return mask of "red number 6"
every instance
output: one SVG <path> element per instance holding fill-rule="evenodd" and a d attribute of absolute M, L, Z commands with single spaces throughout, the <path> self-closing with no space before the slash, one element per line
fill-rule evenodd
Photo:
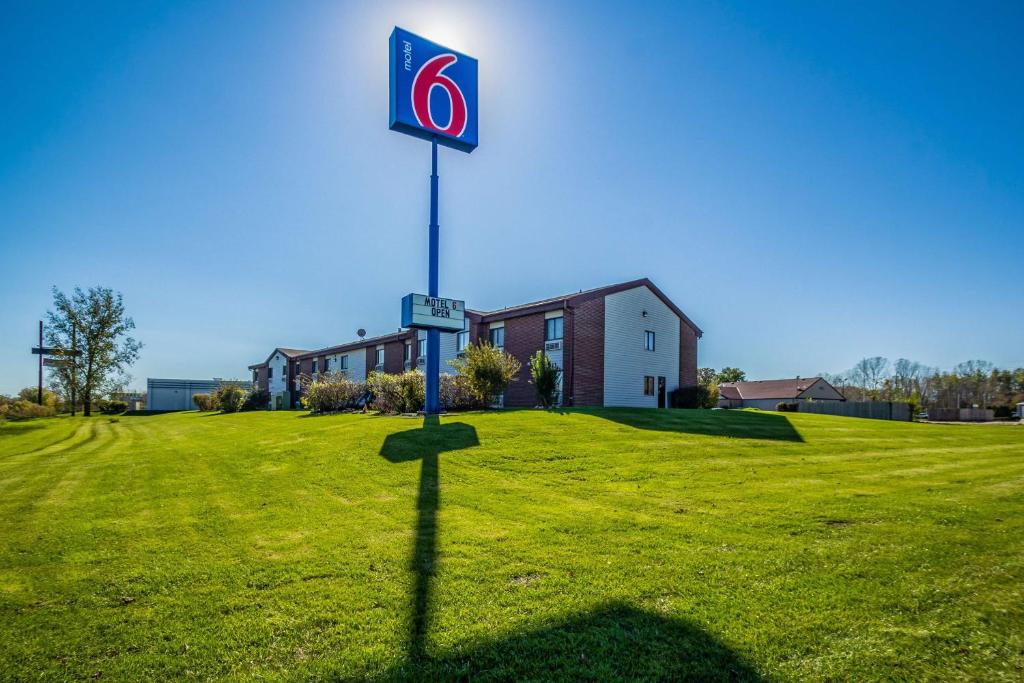
<path fill-rule="evenodd" d="M 466 100 L 458 85 L 450 78 L 442 73 L 446 68 L 457 61 L 457 56 L 449 53 L 436 56 L 424 63 L 415 76 L 412 86 L 412 100 L 413 112 L 419 124 L 424 127 L 459 138 L 465 130 L 468 118 Z M 442 87 L 448 95 L 451 103 L 451 116 L 447 126 L 443 128 L 436 124 L 430 110 L 430 93 L 434 87 Z"/>

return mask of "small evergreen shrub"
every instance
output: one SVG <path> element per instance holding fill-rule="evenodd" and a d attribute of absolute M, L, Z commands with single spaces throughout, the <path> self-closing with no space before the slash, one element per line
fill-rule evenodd
<path fill-rule="evenodd" d="M 257 410 L 264 410 L 269 409 L 270 403 L 270 396 L 269 391 L 254 386 L 247 395 L 241 409 L 246 411 Z"/>
<path fill-rule="evenodd" d="M 798 412 L 800 406 L 796 403 L 790 402 L 781 402 L 776 405 L 776 411 L 781 412 Z"/>
<path fill-rule="evenodd" d="M 535 388 L 538 400 L 541 406 L 548 410 L 558 402 L 558 386 L 562 371 L 543 351 L 538 350 L 530 359 L 531 382 Z"/>

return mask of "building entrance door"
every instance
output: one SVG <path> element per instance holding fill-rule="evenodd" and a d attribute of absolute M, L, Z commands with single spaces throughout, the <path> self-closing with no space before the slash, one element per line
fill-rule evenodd
<path fill-rule="evenodd" d="M 657 388 L 658 392 L 658 408 L 666 408 L 666 378 L 659 375 Z"/>

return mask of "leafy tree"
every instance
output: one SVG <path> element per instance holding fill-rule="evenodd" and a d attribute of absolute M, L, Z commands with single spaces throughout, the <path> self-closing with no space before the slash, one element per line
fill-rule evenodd
<path fill-rule="evenodd" d="M 19 391 L 18 398 L 33 403 L 37 403 L 38 399 L 38 387 L 26 387 Z M 52 408 L 56 408 L 58 401 L 58 397 L 56 393 L 50 389 L 44 388 L 42 394 L 42 405 Z"/>
<path fill-rule="evenodd" d="M 717 373 L 714 368 L 700 368 L 698 371 L 698 384 L 708 386 L 717 383 Z"/>
<path fill-rule="evenodd" d="M 521 364 L 516 358 L 484 341 L 467 345 L 463 356 L 448 363 L 468 379 L 470 387 L 476 397 L 486 405 L 492 405 L 504 392 L 510 383 L 515 380 L 521 368 Z"/>
<path fill-rule="evenodd" d="M 562 371 L 543 351 L 539 350 L 530 358 L 530 368 L 532 380 L 540 403 L 545 408 L 550 408 L 558 401 L 558 386 Z"/>
<path fill-rule="evenodd" d="M 746 377 L 745 372 L 735 367 L 725 367 L 717 375 L 717 383 L 729 383 L 745 381 Z"/>
<path fill-rule="evenodd" d="M 70 363 L 54 368 L 54 380 L 67 394 L 79 390 L 84 416 L 90 416 L 94 400 L 122 385 L 127 368 L 137 359 L 142 345 L 128 334 L 135 327 L 134 320 L 126 315 L 121 295 L 108 288 L 96 287 L 85 291 L 76 287 L 70 297 L 53 287 L 53 310 L 47 313 L 48 326 L 47 339 L 48 345 L 62 351 L 78 351 L 82 353 L 76 360 L 73 371 Z"/>

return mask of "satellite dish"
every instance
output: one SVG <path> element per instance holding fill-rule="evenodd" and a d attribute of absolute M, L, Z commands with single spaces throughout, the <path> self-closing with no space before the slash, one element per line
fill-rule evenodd
<path fill-rule="evenodd" d="M 357 330 L 357 335 L 361 338 L 365 337 L 366 333 L 365 329 L 361 328 Z"/>

